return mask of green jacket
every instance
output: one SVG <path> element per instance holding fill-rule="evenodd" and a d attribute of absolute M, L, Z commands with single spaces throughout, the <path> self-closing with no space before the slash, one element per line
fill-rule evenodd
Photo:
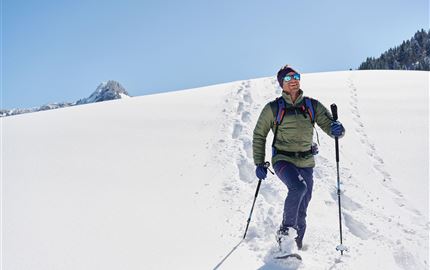
<path fill-rule="evenodd" d="M 298 152 L 302 152 L 310 150 L 313 142 L 313 132 L 314 128 L 308 114 L 306 119 L 303 114 L 286 114 L 278 128 L 275 148 L 281 151 Z M 265 163 L 265 154 L 266 138 L 270 130 L 274 131 L 274 125 L 276 118 L 277 112 L 272 109 L 269 102 L 263 109 L 256 124 L 253 134 L 253 156 L 255 165 Z M 318 101 L 314 107 L 315 121 L 322 130 L 330 136 L 330 126 L 333 121 L 331 113 Z M 284 156 L 280 153 L 272 157 L 272 165 L 278 161 L 283 160 L 288 161 L 299 167 L 314 167 L 315 163 L 313 154 L 305 158 Z M 282 92 L 282 96 L 286 102 L 286 107 L 301 106 L 304 102 L 302 89 L 294 105 L 289 94 Z"/>

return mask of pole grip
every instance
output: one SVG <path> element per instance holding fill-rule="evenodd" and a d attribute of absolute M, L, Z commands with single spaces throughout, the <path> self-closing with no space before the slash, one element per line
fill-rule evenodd
<path fill-rule="evenodd" d="M 337 105 L 334 103 L 330 105 L 331 109 L 331 110 L 334 121 L 337 121 L 338 119 Z"/>

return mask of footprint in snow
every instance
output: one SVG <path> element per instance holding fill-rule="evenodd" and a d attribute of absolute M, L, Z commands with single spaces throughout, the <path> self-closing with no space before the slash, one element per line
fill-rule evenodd
<path fill-rule="evenodd" d="M 406 251 L 402 245 L 401 244 L 399 239 L 397 242 L 398 246 L 397 247 L 393 253 L 393 256 L 397 265 L 403 269 L 423 269 L 421 265 L 421 268 L 417 263 L 414 257 L 410 252 Z"/>
<path fill-rule="evenodd" d="M 248 103 L 249 104 L 251 104 L 253 101 L 250 93 L 248 92 L 246 92 L 243 97 L 244 101 Z"/>
<path fill-rule="evenodd" d="M 237 161 L 237 165 L 239 173 L 239 179 L 244 182 L 249 183 L 250 183 L 254 182 L 255 178 L 254 171 L 254 165 L 249 162 L 245 157 L 241 157 L 240 160 Z"/>
<path fill-rule="evenodd" d="M 243 128 L 242 124 L 238 121 L 237 121 L 234 123 L 232 137 L 233 139 L 237 139 L 240 136 L 243 129 Z"/>
<path fill-rule="evenodd" d="M 359 238 L 363 240 L 367 240 L 368 239 L 372 236 L 372 232 L 370 232 L 364 224 L 360 222 L 355 219 L 350 215 L 347 213 L 343 213 L 344 218 L 345 222 L 345 226 L 349 229 L 350 233 Z"/>
<path fill-rule="evenodd" d="M 252 151 L 252 142 L 250 138 L 246 137 L 241 137 L 240 139 L 243 143 L 243 149 L 245 152 L 247 157 L 251 159 L 253 158 Z"/>
<path fill-rule="evenodd" d="M 242 117 L 241 118 L 243 122 L 249 123 L 251 120 L 251 113 L 246 111 L 242 113 Z"/>
<path fill-rule="evenodd" d="M 237 113 L 242 113 L 244 110 L 244 103 L 243 102 L 239 102 L 237 110 Z"/>

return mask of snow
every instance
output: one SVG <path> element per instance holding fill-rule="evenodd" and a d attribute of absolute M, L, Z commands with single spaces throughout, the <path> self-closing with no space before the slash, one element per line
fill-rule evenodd
<path fill-rule="evenodd" d="M 131 97 L 123 93 L 119 93 L 120 98 L 129 98 Z"/>
<path fill-rule="evenodd" d="M 2 136 L 2 269 L 322 269 L 428 269 L 428 236 L 429 232 L 428 103 L 429 72 L 395 71 L 347 71 L 337 72 L 302 74 L 302 87 L 307 95 L 317 98 L 328 107 L 334 102 L 338 105 L 339 117 L 347 129 L 345 137 L 340 140 L 340 162 L 344 243 L 350 249 L 342 256 L 335 249 L 339 242 L 338 211 L 336 188 L 336 164 L 334 158 L 334 141 L 319 129 L 320 144 L 314 175 L 314 192 L 308 211 L 308 229 L 304 240 L 305 250 L 300 252 L 304 261 L 300 266 L 276 264 L 268 255 L 276 245 L 275 234 L 281 220 L 283 203 L 287 190 L 276 177 L 271 175 L 263 182 L 257 200 L 246 240 L 242 239 L 257 184 L 252 159 L 252 132 L 261 109 L 269 101 L 281 94 L 275 77 L 255 79 L 155 95 L 144 96 L 1 118 Z M 270 134 L 266 156 L 270 158 Z"/>

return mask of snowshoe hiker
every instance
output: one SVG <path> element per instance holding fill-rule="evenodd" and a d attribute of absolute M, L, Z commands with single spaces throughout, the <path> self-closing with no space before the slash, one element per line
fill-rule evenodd
<path fill-rule="evenodd" d="M 313 142 L 314 122 L 326 133 L 332 137 L 343 137 L 345 130 L 340 122 L 334 120 L 329 110 L 317 100 L 305 96 L 300 88 L 300 74 L 287 64 L 277 72 L 277 79 L 282 90 L 282 96 L 274 101 L 267 103 L 261 112 L 253 133 L 253 156 L 256 167 L 256 174 L 258 179 L 265 179 L 267 175 L 267 167 L 264 167 L 266 138 L 271 129 L 274 134 L 272 146 L 272 163 L 276 174 L 283 183 L 287 186 L 288 190 L 284 205 L 283 219 L 276 237 L 282 247 L 282 239 L 289 235 L 292 229 L 298 233 L 295 239 L 296 245 L 299 250 L 303 247 L 303 240 L 306 229 L 306 211 L 312 195 L 313 183 L 313 168 L 315 164 L 314 155 L 318 152 Z"/>

